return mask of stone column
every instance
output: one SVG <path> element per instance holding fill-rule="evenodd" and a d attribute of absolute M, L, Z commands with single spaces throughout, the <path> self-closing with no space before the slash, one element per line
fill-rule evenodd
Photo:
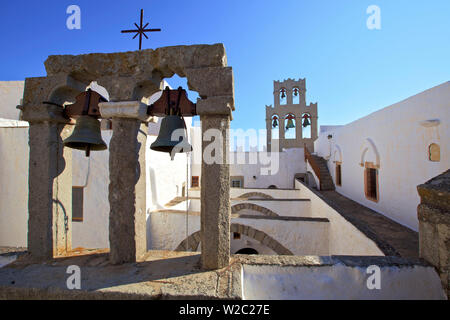
<path fill-rule="evenodd" d="M 204 269 L 218 269 L 228 266 L 230 257 L 230 229 L 231 213 L 230 196 L 229 153 L 229 128 L 231 111 L 228 105 L 224 100 L 230 100 L 212 97 L 205 100 L 200 100 L 197 105 L 197 112 L 201 115 L 202 131 L 202 149 L 201 186 L 201 264 Z"/>
<path fill-rule="evenodd" d="M 288 105 L 292 105 L 293 103 L 293 92 L 292 88 L 287 88 L 286 91 L 286 104 Z"/>
<path fill-rule="evenodd" d="M 110 213 L 109 222 L 110 261 L 115 264 L 139 261 L 146 251 L 146 173 L 145 152 L 147 133 L 147 127 L 143 124 L 148 118 L 146 114 L 147 106 L 137 101 L 128 102 L 108 102 L 99 104 L 101 113 L 103 118 L 112 118 L 112 127 L 113 133 L 109 147 L 109 172 L 110 176 L 109 193 Z"/>
<path fill-rule="evenodd" d="M 421 202 L 418 207 L 419 233 L 419 256 L 435 266 L 440 276 L 444 290 L 446 291 L 447 297 L 450 297 L 450 170 L 447 171 L 436 177 L 417 187 Z"/>
<path fill-rule="evenodd" d="M 316 140 L 318 136 L 318 130 L 317 126 L 318 118 L 317 116 L 311 116 L 311 139 Z"/>
<path fill-rule="evenodd" d="M 271 150 L 272 132 L 272 118 L 266 115 L 267 119 L 266 117 L 266 141 L 267 151 L 270 152 Z"/>
<path fill-rule="evenodd" d="M 281 151 L 284 146 L 285 134 L 285 124 L 286 126 L 285 119 L 286 114 L 280 114 L 280 119 L 279 124 L 280 122 L 279 129 L 279 150 L 274 150 L 275 152 L 280 151 Z"/>
<path fill-rule="evenodd" d="M 296 131 L 296 141 L 298 141 L 299 146 L 302 147 L 304 147 L 303 146 L 300 140 L 302 139 L 302 123 L 301 112 L 298 116 L 297 114 L 295 119 Z"/>
<path fill-rule="evenodd" d="M 44 260 L 51 259 L 56 255 L 65 253 L 71 249 L 72 201 L 72 150 L 63 147 L 63 141 L 71 132 L 73 126 L 67 125 L 68 120 L 63 117 L 61 108 L 51 105 L 28 105 L 23 107 L 23 120 L 30 122 L 29 133 L 29 195 L 28 206 L 29 210 L 28 227 L 28 251 L 32 257 L 38 260 Z"/>
<path fill-rule="evenodd" d="M 202 156 L 201 179 L 201 263 L 203 269 L 219 269 L 229 265 L 230 253 L 230 222 L 231 218 L 230 201 L 229 154 L 229 124 L 232 119 L 232 110 L 234 110 L 234 84 L 232 71 L 231 67 L 220 67 L 216 68 L 195 68 L 186 70 L 189 87 L 197 91 L 202 98 L 197 100 L 196 112 L 200 116 L 202 124 Z M 207 161 L 211 155 L 215 161 Z"/>
<path fill-rule="evenodd" d="M 229 122 L 229 117 L 220 115 L 210 116 L 201 116 L 202 126 L 202 136 L 208 129 L 218 129 L 223 138 L 218 145 L 222 150 L 215 149 L 213 156 L 217 157 L 217 152 L 222 151 L 222 155 L 218 157 L 223 162 L 209 164 L 205 163 L 205 150 L 210 143 L 219 143 L 215 140 L 211 142 L 202 140 L 202 149 L 203 159 L 201 171 L 201 260 L 203 268 L 208 269 L 216 269 L 224 267 L 229 264 L 230 252 L 230 220 L 231 216 L 230 195 L 230 182 L 228 158 L 229 148 L 228 136 Z"/>

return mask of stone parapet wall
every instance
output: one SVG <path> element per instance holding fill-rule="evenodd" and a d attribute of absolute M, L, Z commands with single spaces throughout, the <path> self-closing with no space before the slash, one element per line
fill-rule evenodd
<path fill-rule="evenodd" d="M 448 296 L 450 296 L 450 170 L 449 170 L 436 177 L 417 187 L 421 200 L 417 210 L 419 222 L 419 248 L 420 256 L 436 267 L 441 279 L 442 284 L 446 291 Z"/>

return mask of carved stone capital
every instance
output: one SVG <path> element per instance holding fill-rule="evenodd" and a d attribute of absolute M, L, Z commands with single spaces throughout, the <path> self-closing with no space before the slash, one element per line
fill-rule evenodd
<path fill-rule="evenodd" d="M 148 106 L 140 101 L 121 101 L 119 102 L 105 102 L 99 103 L 100 112 L 103 118 L 125 118 L 138 119 L 146 123 L 150 118 L 147 114 L 147 110 Z"/>

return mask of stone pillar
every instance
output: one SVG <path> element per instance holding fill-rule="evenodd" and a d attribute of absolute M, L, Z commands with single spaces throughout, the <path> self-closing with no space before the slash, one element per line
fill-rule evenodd
<path fill-rule="evenodd" d="M 146 173 L 145 152 L 147 133 L 147 127 L 141 122 L 146 122 L 148 118 L 146 114 L 147 106 L 137 101 L 128 102 L 108 102 L 99 104 L 101 113 L 103 118 L 112 118 L 112 127 L 113 133 L 109 147 L 109 173 L 110 177 L 109 192 L 110 213 L 109 221 L 110 261 L 115 264 L 139 261 L 146 251 Z"/>
<path fill-rule="evenodd" d="M 279 133 L 279 150 L 280 152 L 283 146 L 284 148 L 285 130 L 285 124 L 286 126 L 285 119 L 286 114 L 280 114 L 280 118 Z"/>
<path fill-rule="evenodd" d="M 318 136 L 318 130 L 317 126 L 318 118 L 317 116 L 311 116 L 311 139 L 316 140 Z"/>
<path fill-rule="evenodd" d="M 279 107 L 280 105 L 280 93 L 276 86 L 274 84 L 274 88 L 277 90 L 274 90 L 274 107 Z"/>
<path fill-rule="evenodd" d="M 266 117 L 266 141 L 267 151 L 270 152 L 271 150 L 272 131 L 272 119 L 273 118 L 269 117 L 267 119 Z M 267 115 L 265 116 L 267 117 Z"/>
<path fill-rule="evenodd" d="M 446 291 L 447 297 L 450 297 L 450 170 L 447 171 L 436 177 L 417 187 L 421 202 L 418 207 L 419 233 L 419 256 L 435 266 L 440 276 L 444 290 Z"/>
<path fill-rule="evenodd" d="M 72 126 L 67 124 L 67 120 L 63 116 L 59 107 L 48 105 L 28 105 L 23 108 L 23 120 L 30 122 L 29 133 L 29 195 L 28 206 L 29 210 L 28 227 L 28 251 L 32 257 L 38 260 L 47 260 L 71 250 L 72 200 L 72 150 L 63 147 L 63 141 L 72 131 Z"/>
<path fill-rule="evenodd" d="M 298 116 L 297 114 L 295 119 L 296 133 L 296 142 L 297 140 L 300 147 L 302 147 L 303 146 L 300 140 L 302 139 L 302 123 L 301 112 Z"/>
<path fill-rule="evenodd" d="M 230 196 L 229 153 L 229 127 L 231 114 L 231 110 L 229 106 L 229 101 L 233 101 L 232 97 L 211 97 L 205 100 L 199 100 L 197 104 L 197 113 L 201 116 L 202 132 L 201 200 L 201 263 L 203 268 L 209 270 L 222 268 L 228 266 L 230 257 L 230 229 L 231 213 Z"/>
<path fill-rule="evenodd" d="M 230 120 L 228 116 L 220 115 L 201 116 L 203 140 L 205 138 L 204 133 L 210 129 L 218 129 L 223 138 L 218 142 L 215 137 L 213 142 L 202 140 L 202 150 L 203 158 L 201 172 L 201 262 L 204 269 L 216 269 L 225 267 L 229 264 L 230 252 L 230 221 L 231 217 L 230 194 L 230 180 L 228 158 L 229 151 L 228 132 Z M 207 164 L 204 158 L 209 156 L 209 150 L 208 145 L 215 143 L 219 147 L 215 149 L 213 156 L 219 159 L 218 163 Z M 223 153 L 218 157 L 218 152 Z"/>
<path fill-rule="evenodd" d="M 231 219 L 229 163 L 229 124 L 232 119 L 232 110 L 234 110 L 234 84 L 232 71 L 231 67 L 219 67 L 217 68 L 195 68 L 186 70 L 189 87 L 197 91 L 202 99 L 197 100 L 196 112 L 200 116 L 202 124 L 202 156 L 201 179 L 201 264 L 203 269 L 219 269 L 229 265 L 230 253 L 230 223 Z M 208 157 L 212 155 L 215 161 L 208 161 Z M 216 129 L 211 131 L 208 129 Z"/>
<path fill-rule="evenodd" d="M 287 88 L 286 91 L 286 101 L 287 105 L 292 105 L 293 103 L 293 92 L 292 88 Z"/>

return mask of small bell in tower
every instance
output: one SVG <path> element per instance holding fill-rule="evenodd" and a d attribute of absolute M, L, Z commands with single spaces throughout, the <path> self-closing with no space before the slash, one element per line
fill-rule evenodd
<path fill-rule="evenodd" d="M 286 89 L 282 88 L 281 91 L 281 98 L 285 98 L 286 96 L 285 92 L 286 94 Z"/>
<path fill-rule="evenodd" d="M 274 128 L 278 127 L 278 119 L 275 115 L 275 117 L 273 117 L 273 121 L 272 126 Z"/>
<path fill-rule="evenodd" d="M 303 121 L 302 126 L 305 127 L 309 126 L 310 124 L 309 117 L 310 116 L 306 115 L 304 116 L 303 117 Z"/>
<path fill-rule="evenodd" d="M 286 130 L 290 129 L 291 128 L 295 128 L 295 125 L 293 119 L 295 118 L 291 115 L 289 115 L 287 116 L 288 122 L 287 120 Z"/>
<path fill-rule="evenodd" d="M 298 88 L 294 88 L 294 89 L 293 93 L 294 91 L 294 96 L 297 96 L 298 94 Z"/>

